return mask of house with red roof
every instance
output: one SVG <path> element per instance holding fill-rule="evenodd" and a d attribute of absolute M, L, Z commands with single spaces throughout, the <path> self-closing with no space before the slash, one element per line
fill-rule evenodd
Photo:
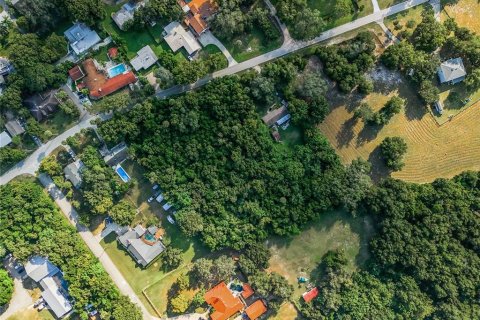
<path fill-rule="evenodd" d="M 208 24 L 207 22 L 208 18 L 215 14 L 218 10 L 218 6 L 214 0 L 192 0 L 188 2 L 184 0 L 178 0 L 179 5 L 181 6 L 183 11 L 186 13 L 186 17 L 184 21 L 187 26 L 189 26 L 192 31 L 199 36 L 208 29 Z"/>
<path fill-rule="evenodd" d="M 314 288 L 302 294 L 302 296 L 305 302 L 308 303 L 318 296 L 319 292 L 318 288 L 316 287 L 314 287 Z"/>
<path fill-rule="evenodd" d="M 79 65 L 76 65 L 76 66 L 69 70 L 68 73 L 71 79 L 75 82 L 83 78 L 85 75 L 82 69 Z"/>
<path fill-rule="evenodd" d="M 238 312 L 242 310 L 244 306 L 242 302 L 239 297 L 235 297 L 224 282 L 222 282 L 217 285 L 205 293 L 204 297 L 206 302 L 215 310 L 210 316 L 212 320 L 225 320 L 229 318 Z"/>

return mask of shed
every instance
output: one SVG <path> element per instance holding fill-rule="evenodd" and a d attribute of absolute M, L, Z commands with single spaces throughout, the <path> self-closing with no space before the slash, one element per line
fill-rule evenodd
<path fill-rule="evenodd" d="M 279 107 L 281 108 L 277 108 L 268 112 L 263 118 L 262 116 L 262 120 L 267 126 L 271 126 L 273 125 L 280 119 L 288 114 L 288 109 L 284 106 Z"/>
<path fill-rule="evenodd" d="M 244 299 L 246 299 L 253 295 L 254 293 L 254 291 L 248 283 L 243 283 L 243 289 L 241 294 Z"/>
<path fill-rule="evenodd" d="M 311 301 L 318 296 L 319 292 L 318 288 L 316 287 L 314 287 L 314 288 L 302 294 L 302 296 L 305 302 L 307 303 Z"/>

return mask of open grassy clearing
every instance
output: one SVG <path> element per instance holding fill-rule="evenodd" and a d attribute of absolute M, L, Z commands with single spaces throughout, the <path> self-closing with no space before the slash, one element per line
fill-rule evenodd
<path fill-rule="evenodd" d="M 298 311 L 297 310 L 294 305 L 290 302 L 286 302 L 281 306 L 276 315 L 273 316 L 269 319 L 275 320 L 296 319 L 298 319 L 299 315 Z"/>
<path fill-rule="evenodd" d="M 400 3 L 404 1 L 402 0 L 378 0 L 378 2 L 380 9 L 384 9 Z"/>
<path fill-rule="evenodd" d="M 407 181 L 423 183 L 442 177 L 449 178 L 465 170 L 480 170 L 480 127 L 477 122 L 480 115 L 480 103 L 475 104 L 456 116 L 451 121 L 439 126 L 431 113 L 427 111 L 405 79 L 400 74 L 379 67 L 370 74 L 374 77 L 375 91 L 364 99 L 375 111 L 380 109 L 393 94 L 407 99 L 407 105 L 404 111 L 394 116 L 388 124 L 379 130 L 373 127 L 364 125 L 362 121 L 354 119 L 353 115 L 354 109 L 361 103 L 361 97 L 354 95 L 340 95 L 334 91 L 330 90 L 331 111 L 319 128 L 326 136 L 344 163 L 349 163 L 357 157 L 369 160 L 373 166 L 373 178 L 377 179 L 387 176 L 388 172 L 383 164 L 378 146 L 385 137 L 394 136 L 400 136 L 406 140 L 409 149 L 404 159 L 405 165 L 402 171 L 393 173 L 393 177 Z"/>
<path fill-rule="evenodd" d="M 307 0 L 308 8 L 319 10 L 326 24 L 323 30 L 327 30 L 332 28 L 349 22 L 372 13 L 373 13 L 373 4 L 371 0 L 358 0 L 358 9 L 353 13 L 349 15 L 339 18 L 334 17 L 335 7 L 336 1 L 328 0 Z"/>
<path fill-rule="evenodd" d="M 400 32 L 404 31 L 408 31 L 412 32 L 421 21 L 422 19 L 422 13 L 425 8 L 432 8 L 427 2 L 426 4 L 420 5 L 410 9 L 391 16 L 384 19 L 385 24 L 390 30 L 393 34 L 397 36 Z M 406 27 L 409 21 L 413 22 L 412 26 Z M 395 24 L 398 22 L 397 26 Z"/>
<path fill-rule="evenodd" d="M 41 139 L 45 138 L 49 140 L 70 128 L 74 126 L 75 123 L 78 119 L 66 114 L 63 110 L 59 110 L 52 116 L 54 117 L 49 118 L 45 121 L 39 123 L 40 127 L 45 131 L 50 131 L 51 135 L 49 138 L 45 133 L 45 136 Z"/>
<path fill-rule="evenodd" d="M 445 21 L 449 17 L 453 18 L 457 23 L 461 27 L 465 27 L 476 33 L 480 35 L 480 1 L 476 0 L 460 0 L 456 1 L 445 1 L 443 9 L 444 9 L 441 14 L 441 21 Z"/>
<path fill-rule="evenodd" d="M 182 265 L 172 273 L 165 272 L 162 266 L 162 256 L 145 269 L 140 268 L 129 254 L 116 240 L 116 235 L 112 233 L 100 242 L 102 246 L 130 285 L 147 307 L 152 314 L 156 313 L 145 298 L 142 291 L 149 286 L 148 295 L 151 300 L 155 301 L 155 308 L 158 310 L 166 309 L 165 300 L 156 298 L 165 290 L 168 291 L 172 284 L 182 272 L 176 272 L 187 268 L 193 260 L 205 256 L 209 251 L 202 245 L 198 239 L 190 239 L 185 237 L 179 230 L 177 225 L 173 225 L 168 222 L 160 204 L 155 201 L 147 204 L 147 199 L 153 194 L 152 185 L 144 176 L 144 170 L 134 161 L 128 160 L 122 163 L 122 167 L 126 170 L 130 177 L 137 180 L 137 184 L 133 188 L 131 192 L 126 196 L 140 211 L 133 223 L 145 222 L 154 220 L 164 228 L 166 236 L 171 240 L 170 246 L 181 249 L 183 261 Z"/>
<path fill-rule="evenodd" d="M 266 242 L 272 253 L 269 270 L 277 272 L 285 277 L 295 288 L 293 298 L 296 299 L 306 290 L 305 284 L 298 284 L 297 277 L 303 276 L 313 280 L 318 275 L 316 270 L 324 255 L 330 250 L 340 249 L 344 250 L 349 261 L 348 265 L 348 269 L 352 271 L 363 264 L 368 257 L 368 241 L 373 233 L 373 229 L 370 217 L 363 217 L 353 218 L 349 213 L 342 211 L 333 211 L 324 214 L 318 219 L 310 223 L 309 226 L 298 235 L 291 238 L 272 238 Z"/>

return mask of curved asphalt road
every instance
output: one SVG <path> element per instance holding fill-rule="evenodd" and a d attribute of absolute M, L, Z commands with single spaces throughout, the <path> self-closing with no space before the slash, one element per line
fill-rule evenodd
<path fill-rule="evenodd" d="M 323 32 L 320 36 L 308 41 L 302 41 L 288 40 L 279 48 L 264 54 L 210 74 L 194 83 L 185 85 L 179 85 L 163 90 L 157 91 L 156 96 L 160 98 L 165 98 L 201 87 L 213 79 L 237 73 L 286 55 L 330 39 L 374 22 L 383 20 L 384 18 L 409 9 L 418 5 L 428 2 L 428 0 L 410 0 L 376 12 L 356 20 Z"/>

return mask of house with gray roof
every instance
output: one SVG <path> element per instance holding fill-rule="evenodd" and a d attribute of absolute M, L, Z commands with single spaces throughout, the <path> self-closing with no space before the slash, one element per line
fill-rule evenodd
<path fill-rule="evenodd" d="M 146 45 L 141 49 L 137 52 L 137 56 L 130 60 L 130 62 L 133 67 L 136 71 L 138 71 L 142 69 L 146 70 L 158 61 L 158 58 L 149 45 Z"/>
<path fill-rule="evenodd" d="M 12 140 L 10 136 L 7 132 L 8 131 L 4 131 L 0 133 L 0 148 L 2 148 L 8 145 L 12 142 Z"/>
<path fill-rule="evenodd" d="M 440 83 L 446 83 L 455 84 L 460 82 L 465 79 L 467 74 L 463 62 L 462 58 L 453 58 L 455 59 L 450 59 L 441 63 L 441 64 L 437 71 Z"/>
<path fill-rule="evenodd" d="M 32 256 L 25 266 L 26 274 L 33 280 L 38 283 L 43 290 L 42 291 L 41 295 L 49 309 L 54 313 L 57 318 L 61 318 L 69 314 L 74 309 L 69 299 L 67 284 L 63 279 L 63 275 L 57 267 L 50 262 L 47 258 L 39 256 Z"/>
<path fill-rule="evenodd" d="M 33 117 L 39 122 L 40 122 L 46 119 L 56 112 L 58 109 L 59 102 L 55 95 L 57 91 L 55 90 L 52 90 L 41 93 L 38 93 L 29 97 L 23 101 L 28 108 Z"/>
<path fill-rule="evenodd" d="M 76 23 L 63 33 L 69 42 L 70 47 L 77 56 L 82 54 L 101 41 L 101 39 L 98 34 L 83 23 Z"/>
<path fill-rule="evenodd" d="M 36 282 L 40 281 L 44 278 L 55 274 L 60 271 L 56 266 L 52 264 L 49 260 L 43 257 L 39 256 L 32 256 L 25 266 L 26 273 L 30 278 Z"/>
<path fill-rule="evenodd" d="M 122 30 L 124 30 L 123 27 L 125 23 L 134 19 L 134 15 L 135 11 L 141 7 L 145 6 L 145 2 L 143 1 L 136 2 L 132 1 L 129 1 L 122 6 L 120 10 L 114 13 L 112 13 L 112 18 L 118 27 Z"/>
<path fill-rule="evenodd" d="M 135 260 L 139 264 L 143 267 L 147 267 L 152 262 L 165 250 L 165 247 L 160 240 L 160 233 L 158 228 L 154 226 L 144 229 L 141 225 L 137 225 L 134 229 L 130 229 L 116 239 L 125 247 L 125 248 Z"/>
<path fill-rule="evenodd" d="M 69 180 L 72 184 L 74 187 L 78 189 L 81 185 L 82 181 L 81 174 L 82 169 L 83 170 L 84 166 L 83 162 L 81 160 L 77 160 L 72 163 L 66 166 L 64 169 L 65 178 Z"/>

